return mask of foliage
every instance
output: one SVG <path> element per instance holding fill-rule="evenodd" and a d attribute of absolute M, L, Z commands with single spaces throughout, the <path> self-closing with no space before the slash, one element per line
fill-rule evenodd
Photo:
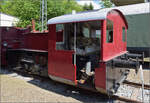
<path fill-rule="evenodd" d="M 34 19 L 35 19 L 36 23 L 36 29 L 39 29 L 40 13 L 40 1 L 42 0 L 6 0 L 2 2 L 4 3 L 0 5 L 2 6 L 1 7 L 0 10 L 4 13 L 18 17 L 20 20 L 17 26 L 22 27 L 28 27 L 26 26 L 31 25 L 31 20 Z M 65 14 L 70 13 L 73 11 L 71 10 L 76 10 L 78 12 L 83 10 L 82 6 L 78 5 L 75 1 L 76 0 L 47 0 L 47 18 L 49 19 L 53 17 L 59 16 Z"/>
<path fill-rule="evenodd" d="M 91 2 L 90 5 L 84 4 L 83 9 L 86 10 L 93 10 L 93 6 Z"/>
<path fill-rule="evenodd" d="M 0 0 L 0 13 L 2 10 L 2 5 L 4 4 L 4 0 Z"/>
<path fill-rule="evenodd" d="M 95 9 L 94 8 L 92 4 L 93 3 L 90 3 L 89 8 L 91 10 Z"/>
<path fill-rule="evenodd" d="M 100 4 L 101 4 L 103 8 L 109 8 L 113 6 L 113 5 L 110 0 L 101 0 Z"/>

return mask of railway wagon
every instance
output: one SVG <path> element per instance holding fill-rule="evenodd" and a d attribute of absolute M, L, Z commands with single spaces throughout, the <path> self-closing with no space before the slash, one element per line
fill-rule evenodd
<path fill-rule="evenodd" d="M 139 66 L 138 58 L 141 58 L 141 55 L 127 53 L 129 52 L 126 50 L 127 40 L 127 31 L 128 25 L 126 20 L 123 14 L 119 10 L 115 9 L 101 9 L 103 10 L 98 10 L 87 12 L 82 12 L 78 13 L 74 12 L 73 13 L 53 18 L 48 21 L 48 33 L 44 35 L 38 35 L 38 40 L 36 35 L 26 35 L 25 44 L 28 45 L 23 48 L 15 49 L 8 49 L 8 56 L 10 59 L 9 65 L 16 69 L 25 70 L 31 72 L 35 72 L 43 76 L 49 76 L 52 80 L 83 88 L 97 91 L 108 94 L 112 94 L 116 92 L 121 83 L 126 79 L 128 73 L 130 68 L 138 70 Z M 13 64 L 11 59 L 13 58 Z"/>
<path fill-rule="evenodd" d="M 150 3 L 141 3 L 139 4 L 130 5 L 115 7 L 112 8 L 115 9 L 119 9 L 124 15 L 125 16 L 128 23 L 129 28 L 127 32 L 127 50 L 133 53 L 140 53 L 144 52 L 146 57 L 149 57 L 150 55 L 150 40 L 149 42 L 150 34 L 150 28 L 149 30 L 150 24 Z"/>
<path fill-rule="evenodd" d="M 24 48 L 23 44 L 22 39 L 23 41 L 23 35 L 30 32 L 30 29 L 29 28 L 23 29 L 24 28 L 9 27 L 0 27 L 0 48 L 1 52 L 0 53 L 1 57 L 0 58 L 1 62 L 1 66 L 6 66 L 7 64 L 7 58 L 8 60 L 7 55 L 7 49 L 17 49 L 21 47 L 22 45 Z"/>

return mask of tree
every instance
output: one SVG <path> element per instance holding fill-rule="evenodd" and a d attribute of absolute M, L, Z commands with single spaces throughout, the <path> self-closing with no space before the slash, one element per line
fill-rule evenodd
<path fill-rule="evenodd" d="M 31 21 L 33 17 L 37 22 L 39 20 L 40 3 L 39 0 L 8 0 L 4 2 L 6 4 L 2 5 L 2 12 L 8 14 L 18 17 L 20 21 L 19 22 L 17 25 L 17 26 L 22 27 L 28 27 L 26 26 L 31 25 Z M 37 24 L 36 22 L 36 27 L 37 25 Z"/>
<path fill-rule="evenodd" d="M 109 8 L 113 6 L 113 5 L 110 0 L 103 0 L 99 3 L 101 4 L 103 8 Z"/>
<path fill-rule="evenodd" d="M 31 20 L 34 19 L 35 19 L 36 23 L 36 30 L 39 30 L 40 11 L 40 0 L 8 0 L 4 0 L 4 5 L 1 5 L 1 8 L 0 8 L 3 13 L 4 13 L 18 17 L 20 20 L 18 24 L 17 25 L 17 26 L 22 27 L 28 27 L 26 26 L 31 25 Z M 47 0 L 47 18 L 49 19 L 53 17 L 59 16 L 65 14 L 70 13 L 73 11 L 71 10 L 76 10 L 77 12 L 82 11 L 83 11 L 83 7 L 79 5 L 74 1 L 76 0 L 58 0 L 60 1 L 54 0 Z"/>
<path fill-rule="evenodd" d="M 92 3 L 90 3 L 89 8 L 91 10 L 93 10 L 94 7 L 93 7 Z"/>
<path fill-rule="evenodd" d="M 4 0 L 0 0 L 0 5 L 1 5 L 3 4 Z M 0 6 L 0 7 L 1 7 L 1 6 Z"/>
<path fill-rule="evenodd" d="M 83 7 L 84 10 L 93 10 L 93 6 L 91 2 L 90 5 L 88 5 L 85 3 Z"/>

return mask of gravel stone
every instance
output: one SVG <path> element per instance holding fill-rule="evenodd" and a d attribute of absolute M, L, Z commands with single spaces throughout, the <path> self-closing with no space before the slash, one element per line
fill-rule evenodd
<path fill-rule="evenodd" d="M 68 103 L 73 102 L 78 103 L 82 102 L 86 102 L 107 103 L 108 101 L 112 101 L 113 100 L 108 100 L 108 98 L 104 97 L 102 94 L 98 93 L 93 93 L 89 91 L 87 91 L 67 85 L 52 81 L 53 80 L 41 80 L 30 77 L 27 77 L 20 75 L 19 74 L 7 71 L 4 70 L 3 72 L 1 69 L 0 74 L 0 102 L 14 103 L 31 102 L 38 102 L 36 103 L 43 102 L 56 102 L 54 103 L 63 102 Z"/>
<path fill-rule="evenodd" d="M 99 102 L 108 103 L 113 103 L 113 101 L 111 99 L 109 100 L 103 97 L 103 96 L 96 93 L 91 93 L 93 92 L 87 93 L 88 92 L 83 92 L 82 89 L 78 89 L 74 87 L 59 83 L 55 82 L 51 80 L 47 81 L 41 81 L 41 80 L 30 77 L 23 76 L 16 73 L 12 72 L 2 69 L 0 69 L 0 76 L 1 80 L 0 83 L 1 89 L 1 97 L 0 102 L 43 102 L 79 102 L 94 102 L 101 103 Z M 114 95 L 116 95 L 129 98 L 132 99 L 132 96 L 137 88 L 123 84 L 123 85 L 120 86 L 116 94 Z M 150 90 L 144 90 L 144 101 L 145 103 L 149 103 L 150 99 Z M 141 101 L 142 101 L 142 89 L 138 88 L 138 91 L 135 98 L 134 99 Z"/>
<path fill-rule="evenodd" d="M 136 98 L 134 98 L 134 99 L 142 102 L 142 89 L 141 88 L 137 88 L 126 85 L 121 85 L 118 90 L 116 94 L 114 94 L 120 96 L 125 97 L 131 99 L 133 99 L 132 96 L 132 95 L 135 91 L 136 88 L 138 90 L 138 94 L 136 94 Z M 150 90 L 145 90 L 144 88 L 144 103 L 149 103 L 150 101 Z"/>

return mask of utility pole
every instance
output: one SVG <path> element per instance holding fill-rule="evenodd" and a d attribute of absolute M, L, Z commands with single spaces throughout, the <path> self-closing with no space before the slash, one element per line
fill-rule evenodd
<path fill-rule="evenodd" d="M 47 0 L 41 0 L 40 3 L 40 21 L 42 33 L 44 30 L 47 30 Z"/>

